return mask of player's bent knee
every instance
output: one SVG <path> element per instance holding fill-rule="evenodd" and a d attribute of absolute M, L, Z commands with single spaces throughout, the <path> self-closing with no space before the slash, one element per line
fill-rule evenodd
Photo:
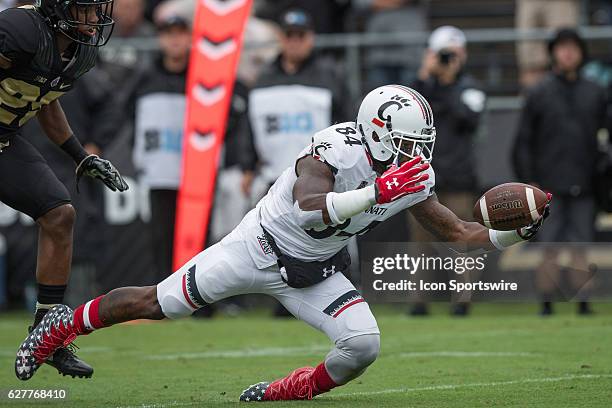
<path fill-rule="evenodd" d="M 326 367 L 333 380 L 338 384 L 344 384 L 361 375 L 366 369 L 370 365 L 375 361 L 378 356 L 380 348 L 380 334 L 365 334 L 357 336 L 338 342 L 333 350 L 328 355 L 325 362 Z"/>
<path fill-rule="evenodd" d="M 164 316 L 170 319 L 177 319 L 191 315 L 195 310 L 185 303 L 184 296 L 174 291 L 160 291 L 158 286 L 156 297 L 158 303 Z"/>
<path fill-rule="evenodd" d="M 378 357 L 380 349 L 380 335 L 376 334 L 369 334 L 365 335 L 357 336 L 344 341 L 344 345 L 348 350 L 351 357 L 350 362 L 355 370 L 363 370 L 373 363 Z"/>
<path fill-rule="evenodd" d="M 76 212 L 73 206 L 69 204 L 64 204 L 49 211 L 42 216 L 37 221 L 41 226 L 41 227 L 49 231 L 60 232 L 66 232 L 72 230 L 76 217 Z"/>

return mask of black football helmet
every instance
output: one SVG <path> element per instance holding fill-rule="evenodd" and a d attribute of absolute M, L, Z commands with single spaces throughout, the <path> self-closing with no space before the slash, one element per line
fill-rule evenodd
<path fill-rule="evenodd" d="M 105 45 L 109 40 L 113 30 L 115 23 L 112 16 L 114 0 L 37 0 L 36 5 L 37 9 L 46 19 L 52 29 L 62 33 L 72 40 L 83 45 L 99 47 Z M 92 37 L 79 31 L 78 26 L 86 23 L 95 32 Z M 88 9 L 95 6 L 97 21 L 87 21 Z"/>

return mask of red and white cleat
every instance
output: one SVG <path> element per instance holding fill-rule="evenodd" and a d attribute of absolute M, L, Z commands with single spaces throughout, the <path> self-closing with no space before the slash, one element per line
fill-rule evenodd
<path fill-rule="evenodd" d="M 322 362 L 317 368 L 309 367 L 303 367 L 295 370 L 287 376 L 271 383 L 262 382 L 252 385 L 243 391 L 240 397 L 240 401 L 247 402 L 273 401 L 286 400 L 310 400 L 315 396 L 324 393 L 337 386 L 329 376 Z"/>
<path fill-rule="evenodd" d="M 73 326 L 73 311 L 67 305 L 56 305 L 51 308 L 37 327 L 31 332 L 18 349 L 15 364 L 15 375 L 21 380 L 29 380 L 40 366 L 59 348 L 68 346 L 77 336 Z"/>

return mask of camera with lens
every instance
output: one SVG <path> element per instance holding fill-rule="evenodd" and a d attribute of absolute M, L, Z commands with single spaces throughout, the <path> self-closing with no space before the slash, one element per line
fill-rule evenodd
<path fill-rule="evenodd" d="M 438 59 L 440 64 L 443 65 L 448 65 L 450 64 L 452 60 L 456 58 L 456 53 L 451 50 L 445 49 L 443 49 L 438 52 Z"/>

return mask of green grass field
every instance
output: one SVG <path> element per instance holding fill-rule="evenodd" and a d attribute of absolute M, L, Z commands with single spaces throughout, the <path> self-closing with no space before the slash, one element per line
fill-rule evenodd
<path fill-rule="evenodd" d="M 472 317 L 461 319 L 448 317 L 446 305 L 435 305 L 433 318 L 409 318 L 401 310 L 383 306 L 374 308 L 382 333 L 382 349 L 380 357 L 362 377 L 310 402 L 268 403 L 267 406 L 370 407 L 611 407 L 612 400 L 612 304 L 596 304 L 596 316 L 582 318 L 573 315 L 573 305 L 557 305 L 558 315 L 544 319 L 535 315 L 536 306 L 479 304 Z M 14 352 L 23 338 L 28 316 L 24 314 L 0 315 L 0 406 L 115 407 L 211 407 L 236 405 L 241 390 L 252 383 L 281 377 L 296 367 L 320 363 L 330 346 L 325 337 L 297 320 L 272 320 L 260 311 L 233 318 L 217 318 L 210 320 L 185 319 L 181 321 L 117 326 L 79 339 L 80 355 L 95 367 L 94 378 L 87 380 L 62 377 L 49 366 L 42 367 L 33 379 L 26 383 L 16 380 L 13 371 Z M 8 389 L 66 389 L 68 396 L 66 401 L 40 402 L 8 401 Z"/>

